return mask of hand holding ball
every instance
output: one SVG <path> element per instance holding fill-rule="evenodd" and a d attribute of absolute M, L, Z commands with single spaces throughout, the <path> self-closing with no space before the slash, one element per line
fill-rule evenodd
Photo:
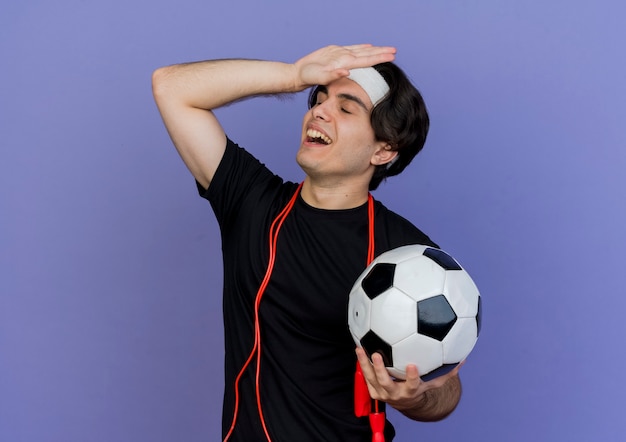
<path fill-rule="evenodd" d="M 408 245 L 383 253 L 370 264 L 356 281 L 349 296 L 348 325 L 354 341 L 370 355 L 380 353 L 390 374 L 399 379 L 404 379 L 406 365 L 415 363 L 423 380 L 432 379 L 448 372 L 467 357 L 474 347 L 480 331 L 481 313 L 480 306 L 481 300 L 479 291 L 469 275 L 452 257 L 439 249 L 421 245 Z"/>

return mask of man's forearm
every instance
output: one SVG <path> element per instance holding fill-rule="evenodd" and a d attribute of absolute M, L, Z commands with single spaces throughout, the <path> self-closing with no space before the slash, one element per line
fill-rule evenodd
<path fill-rule="evenodd" d="M 460 400 L 462 389 L 460 380 L 458 376 L 454 376 L 449 379 L 441 386 L 424 392 L 422 398 L 417 405 L 409 409 L 400 409 L 398 410 L 411 419 L 419 421 L 428 422 L 438 421 L 445 418 L 454 411 Z"/>
<path fill-rule="evenodd" d="M 190 107 L 209 110 L 217 108 L 238 100 L 257 95 L 297 92 L 304 89 L 306 85 L 297 85 L 297 77 L 294 65 L 285 63 L 269 61 L 234 59 L 197 62 L 167 66 L 156 70 L 153 77 L 153 82 L 156 96 L 162 99 L 174 98 L 185 105 Z"/>

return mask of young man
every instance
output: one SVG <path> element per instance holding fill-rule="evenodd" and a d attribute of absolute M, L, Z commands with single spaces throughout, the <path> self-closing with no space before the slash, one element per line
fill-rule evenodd
<path fill-rule="evenodd" d="M 462 393 L 457 369 L 429 382 L 422 382 L 415 366 L 407 367 L 407 380 L 399 383 L 390 377 L 379 354 L 373 354 L 371 362 L 362 350 L 356 349 L 347 328 L 347 299 L 351 286 L 373 256 L 402 245 L 417 243 L 435 245 L 420 230 L 369 196 L 384 177 L 400 173 L 423 146 L 428 128 L 428 116 L 419 93 L 391 61 L 395 58 L 395 48 L 358 45 L 324 47 L 291 64 L 250 60 L 218 60 L 164 67 L 153 73 L 154 97 L 169 133 L 181 157 L 196 180 L 201 195 L 209 200 L 220 224 L 224 264 L 225 381 L 222 438 L 235 441 L 368 441 L 372 438 L 368 419 L 354 416 L 353 378 L 357 359 L 360 364 L 371 398 L 385 402 L 415 420 L 430 421 L 442 419 L 454 410 Z M 308 110 L 304 117 L 297 161 L 306 174 L 301 185 L 284 181 L 228 138 L 211 110 L 244 98 L 267 94 L 294 93 L 313 87 Z M 394 437 L 390 423 L 385 430 L 387 441 Z"/>

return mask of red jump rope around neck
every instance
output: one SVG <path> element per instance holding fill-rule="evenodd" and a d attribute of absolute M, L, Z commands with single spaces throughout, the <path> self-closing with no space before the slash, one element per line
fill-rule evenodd
<path fill-rule="evenodd" d="M 302 187 L 301 182 L 293 196 L 271 224 L 269 235 L 269 260 L 265 275 L 257 292 L 254 305 L 255 335 L 254 345 L 246 361 L 237 376 L 235 382 L 235 401 L 233 417 L 230 428 L 223 441 L 226 442 L 231 437 L 236 425 L 239 403 L 239 382 L 252 361 L 256 359 L 255 385 L 257 408 L 264 433 L 268 442 L 272 442 L 266 424 L 262 409 L 260 391 L 261 336 L 260 332 L 259 309 L 261 299 L 267 287 L 273 270 L 276 257 L 276 249 L 278 234 L 285 220 L 295 203 Z M 369 395 L 365 379 L 357 361 L 355 380 L 355 413 L 357 417 L 369 416 L 370 424 L 373 434 L 373 442 L 384 442 L 384 435 L 385 413 L 378 411 L 378 400 L 374 401 L 375 405 L 374 411 L 371 411 L 372 401 Z M 368 214 L 369 226 L 367 266 L 374 258 L 374 210 L 373 197 L 369 193 L 368 198 Z"/>

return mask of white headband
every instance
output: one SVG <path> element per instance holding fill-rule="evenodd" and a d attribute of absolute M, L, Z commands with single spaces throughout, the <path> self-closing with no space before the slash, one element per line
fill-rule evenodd
<path fill-rule="evenodd" d="M 385 96 L 389 91 L 389 86 L 379 72 L 371 66 L 366 68 L 358 68 L 350 70 L 350 74 L 347 78 L 351 79 L 364 89 L 375 107 Z"/>

